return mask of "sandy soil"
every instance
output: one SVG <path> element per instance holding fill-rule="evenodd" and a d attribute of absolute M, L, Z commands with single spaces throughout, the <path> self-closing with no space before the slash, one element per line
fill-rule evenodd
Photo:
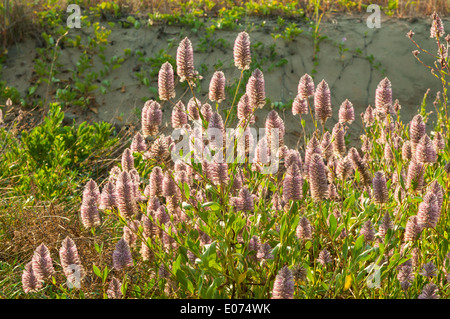
<path fill-rule="evenodd" d="M 411 51 L 417 49 L 405 35 L 412 28 L 415 40 L 433 53 L 437 50 L 434 42 L 429 37 L 430 19 L 402 19 L 382 17 L 380 29 L 369 29 L 366 24 L 367 14 L 359 16 L 342 16 L 322 21 L 321 34 L 328 37 L 321 42 L 315 81 L 316 85 L 323 79 L 328 82 L 332 93 L 333 119 L 327 122 L 327 128 L 331 130 L 337 119 L 339 106 L 347 98 L 354 104 L 356 121 L 350 127 L 351 139 L 356 140 L 362 130 L 360 114 L 369 104 L 373 105 L 376 86 L 385 75 L 391 80 L 393 88 L 393 98 L 400 100 L 403 123 L 407 123 L 416 112 L 427 89 L 431 89 L 428 100 L 430 107 L 437 91 L 442 90 L 440 82 L 412 56 Z M 271 102 L 280 101 L 287 103 L 295 97 L 299 79 L 305 73 L 311 74 L 313 67 L 313 43 L 307 26 L 300 21 L 295 21 L 306 30 L 292 41 L 286 41 L 280 38 L 276 40 L 271 36 L 277 21 L 267 20 L 264 27 L 254 27 L 261 24 L 262 20 L 250 19 L 249 24 L 255 26 L 248 28 L 252 43 L 262 42 L 264 48 L 260 54 L 268 54 L 270 46 L 274 44 L 279 58 L 287 58 L 288 64 L 268 70 L 270 63 L 263 65 L 266 85 L 266 95 Z M 119 125 L 139 123 L 140 113 L 145 100 L 157 97 L 140 83 L 135 73 L 143 65 L 134 54 L 127 58 L 121 67 L 111 72 L 106 78 L 111 81 L 111 87 L 104 96 L 98 92 L 95 97 L 96 102 L 88 112 L 69 107 L 65 111 L 78 120 L 103 120 Z M 179 42 L 185 35 L 190 38 L 195 49 L 203 32 L 193 33 L 176 26 L 154 25 L 138 29 L 114 27 L 105 56 L 122 55 L 125 48 L 144 51 L 147 57 L 153 56 L 162 49 L 168 49 L 168 53 L 174 56 Z M 194 57 L 196 68 L 203 64 L 209 69 L 203 75 L 199 94 L 201 102 L 206 102 L 209 83 L 216 63 L 222 63 L 221 69 L 225 74 L 228 84 L 239 78 L 239 70 L 234 67 L 232 51 L 234 40 L 239 31 L 223 31 L 217 30 L 214 37 L 224 39 L 227 47 L 214 47 L 206 52 L 195 52 Z M 2 78 L 25 94 L 30 84 L 37 40 L 29 39 L 10 48 Z M 285 121 L 287 129 L 286 144 L 291 147 L 295 146 L 302 132 L 298 116 L 294 117 L 289 109 L 280 112 Z M 58 62 L 69 68 L 74 68 L 80 52 L 71 48 L 64 48 Z M 266 115 L 270 110 L 270 103 L 257 112 L 256 127 L 263 127 Z M 170 128 L 171 103 L 164 102 L 164 120 Z M 87 29 L 71 29 L 71 33 L 86 37 L 92 32 Z M 220 107 L 230 107 L 233 97 L 229 95 Z M 349 50 L 340 54 L 338 43 L 343 43 Z M 307 127 L 312 128 L 311 116 L 305 116 Z M 189 91 L 182 99 L 186 103 L 192 97 Z M 177 98 L 183 95 L 184 90 L 178 85 Z M 46 87 L 41 87 L 37 93 L 44 97 Z M 94 69 L 101 67 L 97 57 L 94 61 Z M 152 86 L 157 87 L 156 77 L 150 79 Z M 370 62 L 366 56 L 374 56 L 374 62 Z M 444 26 L 450 27 L 447 19 Z M 430 64 L 430 59 L 423 59 Z M 60 74 L 61 78 L 68 75 Z"/>

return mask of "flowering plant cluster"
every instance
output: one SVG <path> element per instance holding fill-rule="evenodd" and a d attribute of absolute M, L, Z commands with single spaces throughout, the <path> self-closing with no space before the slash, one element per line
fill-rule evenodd
<path fill-rule="evenodd" d="M 188 37 L 177 46 L 176 67 L 167 62 L 162 65 L 158 77 L 159 101 L 147 100 L 142 111 L 141 128 L 101 186 L 91 179 L 84 187 L 79 218 L 87 232 L 99 233 L 110 219 L 120 225 L 120 238 L 115 241 L 110 263 L 112 269 L 107 290 L 108 298 L 121 298 L 130 293 L 123 287 L 131 283 L 126 274 L 139 264 L 144 264 L 156 295 L 183 298 L 283 298 L 391 296 L 423 298 L 439 298 L 439 293 L 448 295 L 448 207 L 449 163 L 448 126 L 440 126 L 427 134 L 427 114 L 417 114 L 406 126 L 400 119 L 401 102 L 393 99 L 392 84 L 388 78 L 381 79 L 376 90 L 373 108 L 370 104 L 361 115 L 364 129 L 360 148 L 348 146 L 345 139 L 349 126 L 356 120 L 352 99 L 343 101 L 338 110 L 338 121 L 329 131 L 326 126 L 333 113 L 330 88 L 325 79 L 316 84 L 308 73 L 299 78 L 298 91 L 292 105 L 292 116 L 310 116 L 317 129 L 305 141 L 304 148 L 293 149 L 284 144 L 286 129 L 282 117 L 274 110 L 269 112 L 258 140 L 254 127 L 256 110 L 266 106 L 264 74 L 260 69 L 251 70 L 250 36 L 242 31 L 237 37 L 234 46 L 234 65 L 243 72 L 251 72 L 244 95 L 233 100 L 229 114 L 235 107 L 238 121 L 233 128 L 226 128 L 230 117 L 222 117 L 219 106 L 228 100 L 225 93 L 226 77 L 222 70 L 213 73 L 206 102 L 196 97 L 193 88 L 201 77 L 195 69 L 193 47 Z M 43 243 L 38 247 L 23 273 L 22 281 L 25 292 L 38 291 L 55 272 L 49 250 Z M 82 264 L 74 241 L 67 237 L 60 248 L 60 264 L 69 282 L 74 282 L 77 274 L 81 289 L 87 272 Z M 449 35 L 443 45 L 444 27 L 438 15 L 434 13 L 431 37 L 438 39 L 440 70 L 448 70 Z M 181 98 L 176 102 L 175 73 L 181 83 L 186 81 L 193 95 L 185 106 Z M 163 109 L 171 108 L 171 126 L 177 134 L 165 136 L 161 131 Z M 375 280 L 375 286 L 367 284 L 368 277 Z M 71 271 L 73 264 L 79 268 L 77 272 Z M 444 97 L 443 106 L 446 111 L 447 101 Z"/>

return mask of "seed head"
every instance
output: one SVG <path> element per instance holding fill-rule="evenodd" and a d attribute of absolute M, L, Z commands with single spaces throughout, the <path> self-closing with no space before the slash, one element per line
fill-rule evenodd
<path fill-rule="evenodd" d="M 322 266 L 326 266 L 325 265 L 332 262 L 332 259 L 330 254 L 327 249 L 324 249 L 320 251 L 318 258 L 318 262 L 322 264 Z"/>
<path fill-rule="evenodd" d="M 253 114 L 253 107 L 251 106 L 249 96 L 245 93 L 240 99 L 237 106 L 237 117 L 242 121 L 247 120 L 249 124 L 253 124 L 255 122 L 255 118 Z"/>
<path fill-rule="evenodd" d="M 331 95 L 329 87 L 326 81 L 322 80 L 318 85 L 315 92 L 314 98 L 315 116 L 317 120 L 320 120 L 323 125 L 324 125 L 328 118 L 332 117 L 331 99 Z"/>
<path fill-rule="evenodd" d="M 123 172 L 121 172 L 118 178 L 116 186 L 118 198 L 118 206 L 120 214 L 124 217 L 128 217 L 129 218 L 133 216 L 137 210 L 135 192 L 132 176 L 126 171 Z"/>
<path fill-rule="evenodd" d="M 418 299 L 439 299 L 439 295 L 437 293 L 438 290 L 436 285 L 433 283 L 429 283 L 424 286 L 424 287 L 421 294 L 418 297 Z"/>
<path fill-rule="evenodd" d="M 344 125 L 340 123 L 336 123 L 332 131 L 332 136 L 333 142 L 332 140 L 333 153 L 339 156 L 343 156 L 344 155 L 346 151 L 345 140 L 345 129 Z"/>
<path fill-rule="evenodd" d="M 28 262 L 25 266 L 22 276 L 22 284 L 24 292 L 27 293 L 34 292 L 42 288 L 42 281 L 37 278 L 33 270 L 32 263 L 33 262 Z"/>
<path fill-rule="evenodd" d="M 133 138 L 130 148 L 131 151 L 134 152 L 142 153 L 146 151 L 147 150 L 147 146 L 145 140 L 143 136 L 140 132 L 137 132 Z"/>
<path fill-rule="evenodd" d="M 414 241 L 418 239 L 422 230 L 418 223 L 418 219 L 416 215 L 412 215 L 408 220 L 406 224 L 404 238 L 405 241 Z"/>
<path fill-rule="evenodd" d="M 312 227 L 310 222 L 305 215 L 300 220 L 298 225 L 296 229 L 296 236 L 301 240 L 305 240 L 312 239 Z"/>
<path fill-rule="evenodd" d="M 183 102 L 181 100 L 176 103 L 176 104 L 173 109 L 171 117 L 172 123 L 172 127 L 175 128 L 182 128 L 184 124 L 188 124 L 188 117 L 186 112 L 186 108 Z"/>
<path fill-rule="evenodd" d="M 158 127 L 162 122 L 162 113 L 160 104 L 158 102 L 151 100 L 146 101 L 142 110 L 141 122 L 142 128 L 142 132 L 144 136 L 151 136 L 156 135 L 158 131 Z"/>
<path fill-rule="evenodd" d="M 432 141 L 426 133 L 425 135 L 423 135 L 416 147 L 415 157 L 418 162 L 425 163 L 435 163 L 437 160 L 437 155 L 435 147 Z"/>
<path fill-rule="evenodd" d="M 348 123 L 346 124 L 351 124 L 354 120 L 355 119 L 354 112 L 354 108 L 352 103 L 347 99 L 341 104 L 339 112 L 339 122 L 343 124 Z"/>
<path fill-rule="evenodd" d="M 373 194 L 374 202 L 381 204 L 387 202 L 389 198 L 389 195 L 386 183 L 386 179 L 383 172 L 379 171 L 374 174 L 373 182 L 372 180 L 373 188 Z"/>
<path fill-rule="evenodd" d="M 292 111 L 293 115 L 295 115 L 300 114 L 300 115 L 309 113 L 308 112 L 308 106 L 306 98 L 303 98 L 299 95 L 297 95 L 294 99 L 292 106 Z"/>
<path fill-rule="evenodd" d="M 283 183 L 283 199 L 286 203 L 290 200 L 300 200 L 302 197 L 303 189 L 302 191 L 303 185 L 303 179 L 299 167 L 295 162 L 288 167 Z"/>
<path fill-rule="evenodd" d="M 366 110 L 363 115 L 363 121 L 366 127 L 369 127 L 373 125 L 375 120 L 374 113 L 373 109 L 371 105 L 368 105 L 367 109 L 366 107 Z"/>
<path fill-rule="evenodd" d="M 312 78 L 309 74 L 305 73 L 300 79 L 299 81 L 298 88 L 298 96 L 306 101 L 307 98 L 314 95 L 314 91 L 315 87 L 314 82 Z"/>
<path fill-rule="evenodd" d="M 292 273 L 290 269 L 285 265 L 278 273 L 275 280 L 272 292 L 272 299 L 293 299 L 294 295 L 295 286 Z"/>
<path fill-rule="evenodd" d="M 116 245 L 115 250 L 114 249 L 112 256 L 114 269 L 121 270 L 127 267 L 133 266 L 133 262 L 129 245 L 125 239 L 121 238 Z"/>
<path fill-rule="evenodd" d="M 194 97 L 192 97 L 189 101 L 187 105 L 187 109 L 189 114 L 189 116 L 191 119 L 196 121 L 200 119 L 200 117 L 199 113 L 202 106 L 201 101 Z"/>
<path fill-rule="evenodd" d="M 435 228 L 437 224 L 440 215 L 438 209 L 439 209 L 436 195 L 431 192 L 427 192 L 422 201 L 419 205 L 417 216 L 418 220 L 418 225 L 422 228 Z"/>
<path fill-rule="evenodd" d="M 237 37 L 234 44 L 234 60 L 235 66 L 239 69 L 246 70 L 250 68 L 251 59 L 250 42 L 250 38 L 247 32 L 240 32 Z"/>
<path fill-rule="evenodd" d="M 430 36 L 431 38 L 435 38 L 443 36 L 445 32 L 443 23 L 439 16 L 436 12 L 433 12 L 432 16 L 430 17 L 433 19 L 431 28 L 430 29 Z"/>
<path fill-rule="evenodd" d="M 193 49 L 191 41 L 186 37 L 180 42 L 177 52 L 176 59 L 177 69 L 177 73 L 180 78 L 180 82 L 184 82 L 186 80 L 192 80 L 196 77 L 196 73 L 194 69 Z"/>
<path fill-rule="evenodd" d="M 226 79 L 223 72 L 221 71 L 216 71 L 213 75 L 213 76 L 210 82 L 209 91 L 209 98 L 211 101 L 215 101 L 218 103 L 222 102 L 225 98 L 225 85 Z"/>
<path fill-rule="evenodd" d="M 261 108 L 265 105 L 266 101 L 265 94 L 265 85 L 264 76 L 261 70 L 255 69 L 252 74 L 248 81 L 246 88 L 246 92 L 249 97 L 250 105 L 254 108 Z"/>
<path fill-rule="evenodd" d="M 121 299 L 122 297 L 121 287 L 122 285 L 119 280 L 115 277 L 113 277 L 110 282 L 109 287 L 108 285 L 107 295 L 109 299 Z"/>
<path fill-rule="evenodd" d="M 321 156 L 315 152 L 312 156 L 308 166 L 309 180 L 310 185 L 311 195 L 314 201 L 320 201 L 327 198 L 328 194 L 327 176 L 326 169 Z"/>
<path fill-rule="evenodd" d="M 160 100 L 169 100 L 175 97 L 176 96 L 174 82 L 174 73 L 172 65 L 168 62 L 165 62 L 161 67 L 159 72 L 158 79 L 158 88 L 159 96 Z"/>
<path fill-rule="evenodd" d="M 366 243 L 368 243 L 372 242 L 375 238 L 375 232 L 371 221 L 369 220 L 367 220 L 361 229 L 360 234 L 363 235 L 364 235 L 364 239 Z"/>
<path fill-rule="evenodd" d="M 55 272 L 52 259 L 49 251 L 46 245 L 43 243 L 37 247 L 32 258 L 32 263 L 33 273 L 37 279 L 37 280 L 42 281 L 51 277 Z"/>
<path fill-rule="evenodd" d="M 392 91 L 391 84 L 390 80 L 386 77 L 384 79 L 380 81 L 376 89 L 375 96 L 375 108 L 377 112 L 381 119 L 384 119 L 387 115 L 389 111 L 389 109 L 392 105 Z"/>

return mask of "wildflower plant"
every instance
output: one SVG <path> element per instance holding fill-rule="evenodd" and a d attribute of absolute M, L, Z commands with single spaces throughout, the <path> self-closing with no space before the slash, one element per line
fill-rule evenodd
<path fill-rule="evenodd" d="M 320 121 L 322 128 L 302 137 L 304 144 L 299 149 L 290 149 L 284 142 L 286 130 L 284 118 L 275 110 L 268 111 L 264 127 L 259 130 L 252 127 L 256 110 L 267 107 L 263 70 L 251 66 L 250 35 L 242 31 L 235 40 L 233 60 L 241 75 L 234 97 L 226 96 L 224 86 L 229 75 L 218 69 L 211 78 L 208 95 L 203 100 L 194 88 L 203 77 L 195 70 L 193 45 L 187 37 L 180 42 L 177 51 L 176 67 L 164 62 L 158 76 L 159 100 L 148 100 L 143 106 L 141 132 L 135 136 L 106 180 L 86 183 L 80 208 L 83 228 L 96 227 L 100 232 L 106 224 L 114 224 L 111 251 L 106 262 L 111 270 L 104 275 L 93 268 L 101 279 L 105 296 L 109 298 L 141 297 L 149 295 L 182 298 L 305 298 L 342 296 L 346 298 L 393 297 L 435 298 L 443 294 L 440 271 L 448 249 L 447 222 L 448 194 L 442 190 L 449 185 L 448 146 L 438 140 L 448 140 L 447 130 L 435 128 L 436 143 L 430 138 L 425 125 L 427 118 L 418 113 L 407 126 L 401 122 L 399 101 L 393 102 L 396 86 L 387 77 L 381 80 L 375 92 L 375 98 L 361 116 L 364 132 L 360 145 L 349 147 L 346 143 L 347 129 L 356 122 L 353 104 L 346 98 L 339 108 L 332 105 L 330 88 L 324 78 L 315 86 L 311 76 L 305 74 L 299 80 L 297 95 L 292 106 L 292 116 L 310 114 L 315 124 Z M 69 263 L 77 265 L 86 273 L 74 241 L 67 236 L 60 251 L 60 259 L 64 274 L 70 278 Z M 25 267 L 22 279 L 25 293 L 40 290 L 42 273 L 36 259 Z M 166 136 L 161 132 L 162 110 L 171 111 L 172 134 Z M 444 33 L 442 23 L 433 15 L 432 34 L 440 46 Z M 40 259 L 46 274 L 53 274 L 49 252 L 40 246 Z M 186 81 L 189 88 L 185 102 L 175 95 L 174 84 Z M 152 281 L 152 288 L 130 281 L 128 274 L 138 276 L 135 269 L 145 270 L 142 282 Z M 238 110 L 236 123 L 220 108 L 225 101 Z M 448 59 L 439 57 L 439 73 L 445 81 Z M 244 95 L 236 99 L 244 72 L 249 76 Z M 439 103 L 446 110 L 446 87 Z M 337 115 L 338 123 L 330 124 L 333 114 Z M 425 263 L 422 253 L 433 257 Z M 378 289 L 367 281 L 374 278 Z M 423 269 L 425 275 L 416 276 Z"/>

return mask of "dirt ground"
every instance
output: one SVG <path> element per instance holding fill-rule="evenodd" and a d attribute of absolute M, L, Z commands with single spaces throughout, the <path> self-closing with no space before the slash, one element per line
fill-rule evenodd
<path fill-rule="evenodd" d="M 355 121 L 350 127 L 351 140 L 356 140 L 363 129 L 359 114 L 370 104 L 374 105 L 375 89 L 380 80 L 387 76 L 392 83 L 393 98 L 400 100 L 402 121 L 406 124 L 418 110 L 425 92 L 430 89 L 428 99 L 430 112 L 437 91 L 443 90 L 440 81 L 415 59 L 411 52 L 417 48 L 405 35 L 410 29 L 415 32 L 414 39 L 427 50 L 435 54 L 436 45 L 429 35 L 430 18 L 399 19 L 382 16 L 380 28 L 370 29 L 365 22 L 369 14 L 359 16 L 338 16 L 322 21 L 319 32 L 326 37 L 321 43 L 314 79 L 316 86 L 323 78 L 329 84 L 332 96 L 333 118 L 327 122 L 327 128 L 331 130 L 337 119 L 340 104 L 348 98 L 355 107 Z M 253 43 L 261 42 L 268 53 L 269 47 L 275 44 L 278 59 L 286 59 L 287 63 L 268 72 L 268 63 L 263 68 L 265 80 L 266 96 L 272 102 L 279 101 L 287 103 L 294 99 L 300 77 L 306 73 L 313 74 L 313 42 L 307 24 L 301 21 L 296 21 L 305 31 L 290 42 L 280 38 L 276 40 L 271 36 L 276 26 L 276 20 L 267 20 L 264 27 L 255 27 L 262 24 L 262 19 L 251 18 L 247 30 Z M 112 71 L 106 78 L 112 82 L 107 94 L 96 94 L 97 105 L 87 112 L 82 112 L 76 108 L 68 107 L 65 112 L 78 121 L 89 120 L 107 121 L 119 125 L 134 123 L 139 124 L 140 112 L 146 99 L 157 97 L 138 81 L 135 71 L 144 66 L 133 53 L 121 67 Z M 175 57 L 178 43 L 186 35 L 193 42 L 194 50 L 198 47 L 201 33 L 193 33 L 179 26 L 155 25 L 138 29 L 114 27 L 109 38 L 110 42 L 105 53 L 107 57 L 123 54 L 125 48 L 144 51 L 146 57 L 150 57 L 173 44 L 167 52 Z M 233 43 L 239 31 L 226 31 L 216 30 L 214 39 L 224 38 L 227 47 L 214 47 L 206 52 L 193 52 L 196 69 L 202 64 L 208 68 L 201 82 L 200 101 L 208 102 L 207 92 L 215 64 L 220 63 L 229 84 L 239 77 L 240 72 L 233 64 Z M 34 38 L 10 47 L 2 78 L 25 94 L 30 86 L 37 42 Z M 293 116 L 290 108 L 280 111 L 286 125 L 286 144 L 290 147 L 295 147 L 302 133 L 298 116 Z M 58 63 L 75 67 L 80 50 L 65 47 L 62 51 Z M 257 112 L 256 128 L 263 126 L 271 105 L 267 105 Z M 170 126 L 171 103 L 165 102 L 163 106 L 165 122 Z M 69 31 L 87 37 L 92 30 L 82 28 Z M 228 96 L 220 107 L 230 107 L 233 97 Z M 313 126 L 309 115 L 304 117 L 309 129 Z M 189 91 L 182 99 L 186 103 L 192 97 Z M 157 86 L 157 77 L 150 78 L 151 86 Z M 184 90 L 178 85 L 177 98 L 183 95 Z M 423 53 L 423 60 L 429 64 L 433 61 Z M 339 43 L 349 50 L 340 53 Z M 444 20 L 445 28 L 450 29 L 449 20 Z M 94 68 L 102 66 L 94 62 Z"/>

